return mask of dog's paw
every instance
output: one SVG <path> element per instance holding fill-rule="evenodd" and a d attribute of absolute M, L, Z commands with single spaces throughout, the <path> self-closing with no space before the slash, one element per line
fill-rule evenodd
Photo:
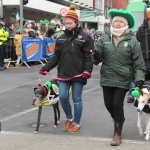
<path fill-rule="evenodd" d="M 60 123 L 60 120 L 58 120 L 57 123 Z"/>
<path fill-rule="evenodd" d="M 149 135 L 147 136 L 145 136 L 145 140 L 149 140 Z"/>
<path fill-rule="evenodd" d="M 34 131 L 34 134 L 38 134 L 38 131 Z"/>
<path fill-rule="evenodd" d="M 54 129 L 55 128 L 58 126 L 54 125 Z"/>

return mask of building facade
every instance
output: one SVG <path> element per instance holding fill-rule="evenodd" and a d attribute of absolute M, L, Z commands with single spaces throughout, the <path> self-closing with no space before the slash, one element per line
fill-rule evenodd
<path fill-rule="evenodd" d="M 116 9 L 120 9 L 121 8 L 126 9 L 126 8 L 128 4 L 128 1 L 130 0 L 112 0 L 112 8 Z"/>
<path fill-rule="evenodd" d="M 108 15 L 109 8 L 110 9 L 122 9 L 120 8 L 125 9 L 126 9 L 127 6 L 129 2 L 129 0 L 105 0 L 104 7 L 104 12 L 105 20 L 104 27 L 104 31 L 107 31 L 105 32 L 109 31 L 110 27 L 110 19 Z"/>
<path fill-rule="evenodd" d="M 79 16 L 79 20 L 83 25 L 84 28 L 88 27 L 90 28 L 94 28 L 103 31 L 104 29 L 105 18 L 104 15 L 104 0 L 37 0 L 28 0 L 28 3 L 24 6 L 23 7 L 23 18 L 26 19 L 37 20 L 37 21 L 46 19 L 50 21 L 52 18 L 56 18 L 54 19 L 59 22 L 60 18 L 64 17 L 62 16 L 61 15 L 61 11 L 62 9 L 67 11 L 69 8 L 70 4 L 75 4 L 77 8 L 77 12 Z M 18 11 L 20 14 L 20 0 L 11 0 L 13 1 L 7 0 L 3 0 L 3 13 L 5 18 L 8 23 L 10 16 L 12 13 L 16 13 Z"/>

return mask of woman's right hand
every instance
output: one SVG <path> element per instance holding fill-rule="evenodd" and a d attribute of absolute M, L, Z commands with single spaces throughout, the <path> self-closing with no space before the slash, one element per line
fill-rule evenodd
<path fill-rule="evenodd" d="M 48 74 L 47 73 L 45 70 L 41 70 L 40 69 L 39 74 L 44 75 Z"/>

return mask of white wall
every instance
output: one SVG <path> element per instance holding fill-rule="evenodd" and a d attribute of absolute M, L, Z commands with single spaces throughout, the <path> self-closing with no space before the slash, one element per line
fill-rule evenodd
<path fill-rule="evenodd" d="M 23 7 L 26 7 L 31 8 L 47 12 L 55 13 L 56 14 L 60 14 L 60 10 L 63 8 L 66 8 L 68 11 L 68 7 L 67 7 L 63 5 L 58 4 L 44 0 L 29 0 L 28 4 Z M 3 5 L 11 5 L 9 6 L 14 5 L 20 5 L 20 0 L 3 0 Z M 80 17 L 80 12 L 81 11 L 77 10 L 77 13 Z"/>
<path fill-rule="evenodd" d="M 3 0 L 3 5 L 20 5 L 20 0 Z"/>

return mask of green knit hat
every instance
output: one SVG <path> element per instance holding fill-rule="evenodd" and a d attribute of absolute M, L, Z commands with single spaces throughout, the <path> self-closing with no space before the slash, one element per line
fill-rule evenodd
<path fill-rule="evenodd" d="M 129 12 L 123 9 L 115 10 L 117 9 L 110 9 L 108 12 L 109 15 L 112 20 L 115 16 L 120 16 L 125 18 L 128 22 L 129 27 L 130 29 L 135 27 L 136 23 L 134 16 Z"/>
<path fill-rule="evenodd" d="M 44 24 L 44 25 L 49 23 L 49 21 L 45 19 L 45 20 L 40 23 L 43 24 Z"/>

